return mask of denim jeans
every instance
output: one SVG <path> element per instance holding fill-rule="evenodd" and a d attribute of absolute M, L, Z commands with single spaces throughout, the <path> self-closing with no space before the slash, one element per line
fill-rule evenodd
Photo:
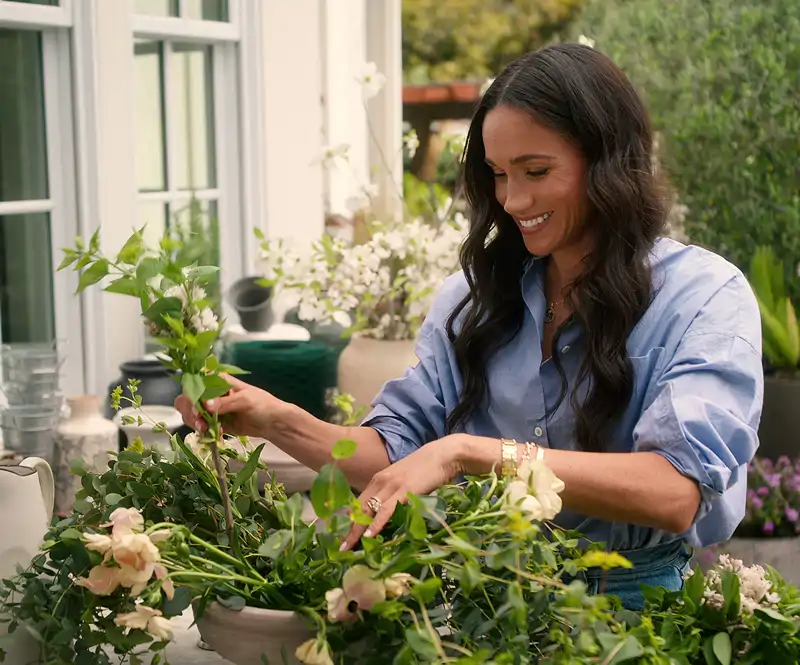
<path fill-rule="evenodd" d="M 634 568 L 618 568 L 605 572 L 598 569 L 592 569 L 579 573 L 578 578 L 587 583 L 589 594 L 603 593 L 619 597 L 624 608 L 633 611 L 641 611 L 644 606 L 644 597 L 639 587 L 640 583 L 656 587 L 660 586 L 672 591 L 682 590 L 684 583 L 684 577 L 690 569 L 692 550 L 681 540 L 642 549 L 618 552 L 632 563 Z"/>

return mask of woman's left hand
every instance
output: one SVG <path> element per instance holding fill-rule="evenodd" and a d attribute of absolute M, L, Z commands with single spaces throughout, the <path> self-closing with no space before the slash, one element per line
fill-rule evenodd
<path fill-rule="evenodd" d="M 374 518 L 369 525 L 353 524 L 349 533 L 341 546 L 342 551 L 352 549 L 362 536 L 373 537 L 382 530 L 393 514 L 398 503 L 406 503 L 408 493 L 422 495 L 427 494 L 444 485 L 463 473 L 458 457 L 459 448 L 458 435 L 450 435 L 424 445 L 410 455 L 392 464 L 376 474 L 359 497 L 363 512 Z"/>

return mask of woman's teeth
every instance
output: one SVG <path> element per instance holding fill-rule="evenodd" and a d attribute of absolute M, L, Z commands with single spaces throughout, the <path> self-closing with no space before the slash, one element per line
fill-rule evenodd
<path fill-rule="evenodd" d="M 540 224 L 548 219 L 554 213 L 551 211 L 535 218 L 528 220 L 520 220 L 519 222 L 522 227 L 527 228 L 532 228 Z"/>

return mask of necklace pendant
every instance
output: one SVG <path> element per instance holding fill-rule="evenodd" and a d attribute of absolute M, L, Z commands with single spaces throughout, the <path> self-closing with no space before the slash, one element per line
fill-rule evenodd
<path fill-rule="evenodd" d="M 549 305 L 546 309 L 545 315 L 544 319 L 545 323 L 550 323 L 555 319 L 555 313 L 553 305 Z"/>

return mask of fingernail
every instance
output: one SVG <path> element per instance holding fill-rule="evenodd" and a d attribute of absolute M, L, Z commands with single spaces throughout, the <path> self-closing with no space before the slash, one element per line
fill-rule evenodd
<path fill-rule="evenodd" d="M 365 532 L 364 535 L 369 538 L 373 537 L 374 534 L 372 530 L 368 528 Z"/>
<path fill-rule="evenodd" d="M 191 412 L 192 414 L 195 418 L 199 417 L 199 410 L 195 407 L 193 407 Z"/>
<path fill-rule="evenodd" d="M 195 431 L 200 431 L 202 427 L 203 424 L 201 420 L 199 419 L 195 421 L 194 426 Z"/>
<path fill-rule="evenodd" d="M 207 402 L 206 405 L 209 410 L 213 410 L 215 407 L 216 402 L 212 399 Z"/>
<path fill-rule="evenodd" d="M 346 550 L 348 546 L 347 547 L 347 542 L 343 542 L 340 546 L 339 551 L 342 552 Z"/>

